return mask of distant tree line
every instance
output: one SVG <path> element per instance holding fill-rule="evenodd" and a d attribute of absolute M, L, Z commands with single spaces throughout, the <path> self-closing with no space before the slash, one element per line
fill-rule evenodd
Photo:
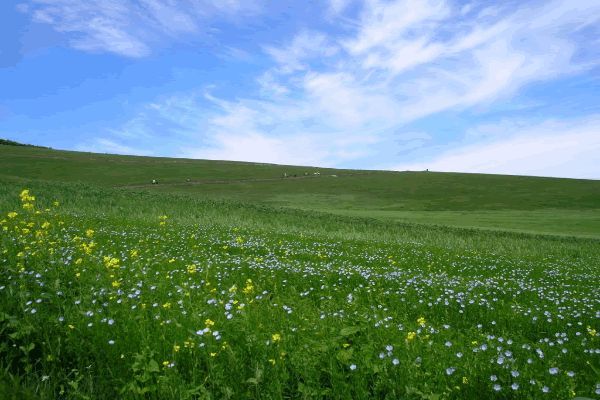
<path fill-rule="evenodd" d="M 30 147 L 47 148 L 49 149 L 49 147 L 38 146 L 29 144 L 25 144 L 10 140 L 0 138 L 0 145 L 20 146 Z"/>

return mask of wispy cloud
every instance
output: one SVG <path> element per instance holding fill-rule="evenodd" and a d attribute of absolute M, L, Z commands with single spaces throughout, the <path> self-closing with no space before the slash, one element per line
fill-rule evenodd
<path fill-rule="evenodd" d="M 77 145 L 75 150 L 82 151 L 100 153 L 132 155 L 130 154 L 149 156 L 154 154 L 150 151 L 145 149 L 127 146 L 108 138 L 102 138 L 102 137 Z"/>
<path fill-rule="evenodd" d="M 600 179 L 600 115 L 575 120 L 563 121 L 550 120 L 537 124 L 531 124 L 521 121 L 505 121 L 494 126 L 486 125 L 471 129 L 471 135 L 481 139 L 474 143 L 465 143 L 451 146 L 440 154 L 422 162 L 397 165 L 391 168 L 398 170 L 422 170 L 487 173 Z"/>
<path fill-rule="evenodd" d="M 175 39 L 188 34 L 198 33 L 207 24 L 211 17 L 217 15 L 221 17 L 242 13 L 253 13 L 259 10 L 255 1 L 221 0 L 98 0 L 94 1 L 80 0 L 26 0 L 17 8 L 22 12 L 29 14 L 34 22 L 52 25 L 54 29 L 67 35 L 70 45 L 77 49 L 92 52 L 107 52 L 134 58 L 148 55 L 155 44 L 167 39 Z"/>
<path fill-rule="evenodd" d="M 389 153 L 405 155 L 424 146 L 443 147 L 434 131 L 414 131 L 409 125 L 415 121 L 442 112 L 484 111 L 498 101 L 513 98 L 524 88 L 534 83 L 582 73 L 600 65 L 600 60 L 583 39 L 599 29 L 600 4 L 583 0 L 517 3 L 490 6 L 485 2 L 473 2 L 463 6 L 449 0 L 331 1 L 326 6 L 345 20 L 343 29 L 302 29 L 286 41 L 276 40 L 260 46 L 273 64 L 256 77 L 257 91 L 234 98 L 218 98 L 209 94 L 176 95 L 153 102 L 139 115 L 119 130 L 122 141 L 142 131 L 158 137 L 169 131 L 181 145 L 170 154 L 196 157 L 335 166 L 367 158 L 374 159 L 384 146 Z M 472 162 L 458 165 L 463 169 L 495 171 L 496 165 L 478 164 L 474 155 L 478 150 L 490 158 L 493 151 L 504 153 L 512 146 L 519 146 L 536 155 L 554 155 L 556 141 L 569 137 L 558 136 L 558 127 L 569 127 L 558 122 L 537 127 L 497 130 L 493 140 L 482 141 L 484 129 L 463 131 L 465 143 L 478 143 L 454 148 Z M 597 120 L 583 119 L 577 128 L 569 129 L 570 137 L 594 143 L 592 135 Z M 447 169 L 456 159 L 445 153 L 442 158 L 433 158 L 427 168 Z M 572 153 L 587 151 L 585 145 L 568 147 Z M 161 11 L 160 15 L 168 21 L 180 18 Z M 188 26 L 182 18 L 181 29 L 195 29 L 193 20 Z M 159 20 L 162 34 L 178 34 L 170 31 Z M 146 18 L 153 18 L 153 7 L 144 10 Z M 513 160 L 527 171 L 543 173 Z M 535 150 L 534 141 L 543 143 L 543 151 Z M 573 158 L 555 156 L 565 162 Z"/>

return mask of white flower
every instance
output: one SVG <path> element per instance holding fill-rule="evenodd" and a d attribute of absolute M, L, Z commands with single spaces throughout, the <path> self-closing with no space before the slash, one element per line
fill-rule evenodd
<path fill-rule="evenodd" d="M 550 392 L 550 388 L 546 386 L 543 386 L 541 390 L 542 390 L 542 392 L 546 393 Z"/>
<path fill-rule="evenodd" d="M 493 389 L 496 391 L 500 391 L 501 389 L 501 385 L 497 384 L 495 384 L 494 386 L 493 384 Z"/>
<path fill-rule="evenodd" d="M 114 339 L 113 341 L 112 339 L 108 341 L 109 346 L 110 345 L 114 345 L 115 341 L 114 343 Z"/>
<path fill-rule="evenodd" d="M 490 378 L 491 381 L 493 382 L 497 381 L 497 376 L 495 375 L 491 375 Z"/>
<path fill-rule="evenodd" d="M 513 390 L 517 390 L 519 388 L 519 384 L 517 383 L 513 383 L 511 386 L 511 387 Z"/>
<path fill-rule="evenodd" d="M 351 364 L 349 367 L 351 371 L 352 370 L 353 371 L 357 369 L 357 366 L 355 364 Z"/>
<path fill-rule="evenodd" d="M 454 367 L 450 367 L 446 369 L 446 373 L 447 375 L 451 375 L 455 372 L 455 368 Z"/>
<path fill-rule="evenodd" d="M 393 365 L 397 365 L 399 364 L 399 360 L 396 358 L 395 357 L 392 361 Z"/>
<path fill-rule="evenodd" d="M 559 370 L 558 368 L 554 367 L 550 368 L 549 367 L 549 372 L 551 375 L 555 375 L 558 374 Z"/>

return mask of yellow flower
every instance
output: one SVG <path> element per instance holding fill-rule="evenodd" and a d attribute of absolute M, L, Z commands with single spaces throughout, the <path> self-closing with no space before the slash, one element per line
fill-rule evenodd
<path fill-rule="evenodd" d="M 407 340 L 412 340 L 416 337 L 416 333 L 412 331 L 410 332 L 408 332 L 407 336 Z"/>
<path fill-rule="evenodd" d="M 116 288 L 120 287 L 121 283 L 117 281 L 113 281 L 112 283 L 112 287 L 115 288 Z"/>
<path fill-rule="evenodd" d="M 170 309 L 171 307 L 171 303 L 169 302 L 165 303 L 161 306 L 166 309 Z"/>
<path fill-rule="evenodd" d="M 275 359 L 269 359 L 268 361 L 273 365 L 275 365 L 276 362 Z"/>
<path fill-rule="evenodd" d="M 230 292 L 228 293 L 235 293 L 237 291 L 237 287 L 235 284 L 231 287 L 230 287 L 228 291 Z"/>
<path fill-rule="evenodd" d="M 117 258 L 110 257 L 104 256 L 103 260 L 106 267 L 107 268 L 118 268 L 120 260 Z"/>
<path fill-rule="evenodd" d="M 130 252 L 130 256 L 133 258 L 137 257 L 138 255 L 138 250 L 134 249 L 133 248 Z"/>
<path fill-rule="evenodd" d="M 162 364 L 165 368 L 166 367 L 170 364 L 170 361 L 166 360 L 162 362 Z"/>
<path fill-rule="evenodd" d="M 349 343 L 345 343 L 341 346 L 343 346 L 343 348 L 347 348 L 351 345 Z"/>
<path fill-rule="evenodd" d="M 54 201 L 53 204 L 53 206 L 57 207 L 61 204 L 57 201 Z"/>
<path fill-rule="evenodd" d="M 423 318 L 422 316 L 417 319 L 417 323 L 422 327 L 424 327 L 426 325 L 426 321 L 424 317 Z"/>
<path fill-rule="evenodd" d="M 211 357 L 215 357 L 217 354 L 218 353 L 212 352 L 210 354 Z"/>
<path fill-rule="evenodd" d="M 187 273 L 189 274 L 193 274 L 197 272 L 197 266 L 192 264 L 187 266 Z"/>
<path fill-rule="evenodd" d="M 467 383 L 468 385 L 469 381 L 467 377 L 465 376 L 463 376 L 462 379 L 462 383 L 466 385 Z"/>
<path fill-rule="evenodd" d="M 252 281 L 251 279 L 247 279 L 246 281 L 246 285 L 244 289 L 243 288 L 243 293 L 246 294 L 250 294 L 254 290 L 254 286 Z"/>
<path fill-rule="evenodd" d="M 281 335 L 278 333 L 276 333 L 272 335 L 272 341 L 275 342 L 279 342 L 281 339 Z"/>
<path fill-rule="evenodd" d="M 175 352 L 179 352 L 180 348 L 180 346 L 178 345 L 174 345 L 173 347 L 173 351 Z"/>
<path fill-rule="evenodd" d="M 87 229 L 85 233 L 88 238 L 90 238 L 94 235 L 95 231 L 91 229 Z"/>
<path fill-rule="evenodd" d="M 13 211 L 14 212 L 9 212 L 8 215 L 9 219 L 10 217 L 11 219 L 16 217 L 17 215 L 18 217 L 18 213 L 17 213 Z"/>
<path fill-rule="evenodd" d="M 46 229 L 50 227 L 50 223 L 46 221 L 41 225 L 42 229 Z"/>
<path fill-rule="evenodd" d="M 210 327 L 214 326 L 215 322 L 210 319 L 206 319 L 205 322 L 206 327 Z"/>

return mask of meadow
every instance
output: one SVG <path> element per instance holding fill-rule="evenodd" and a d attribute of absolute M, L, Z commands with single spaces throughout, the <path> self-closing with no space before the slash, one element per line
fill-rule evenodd
<path fill-rule="evenodd" d="M 51 150 L 0 146 L 0 368 L 0 398 L 13 399 L 223 399 L 321 398 L 326 399 L 553 399 L 600 398 L 600 244 L 597 218 L 599 182 L 455 174 L 328 171 L 302 179 L 305 167 L 200 162 L 55 152 Z M 469 212 L 491 215 L 486 229 L 433 216 Z M 512 229 L 496 222 L 507 215 L 552 214 L 565 221 L 531 219 Z M 373 213 L 382 211 L 413 212 L 403 222 Z M 297 179 L 281 179 L 282 172 L 296 171 Z M 160 185 L 149 185 L 143 175 L 159 178 Z M 436 225 L 421 224 L 423 217 Z"/>

